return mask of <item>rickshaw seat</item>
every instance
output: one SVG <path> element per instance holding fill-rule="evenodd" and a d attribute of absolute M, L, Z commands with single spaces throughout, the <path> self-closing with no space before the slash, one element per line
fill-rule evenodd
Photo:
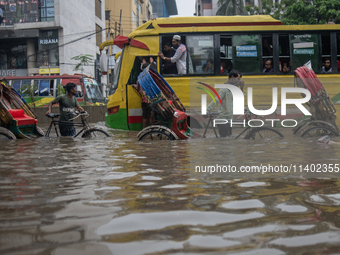
<path fill-rule="evenodd" d="M 12 115 L 13 119 L 17 121 L 19 127 L 20 126 L 31 125 L 35 125 L 37 124 L 37 120 L 33 118 L 28 116 L 25 114 L 23 109 L 9 109 L 8 112 Z"/>

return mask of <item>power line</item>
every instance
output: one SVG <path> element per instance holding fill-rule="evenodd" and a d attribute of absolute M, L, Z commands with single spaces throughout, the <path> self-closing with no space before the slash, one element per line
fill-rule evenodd
<path fill-rule="evenodd" d="M 27 56 L 27 58 L 31 57 L 44 52 L 45 51 L 50 51 L 64 46 L 78 41 L 86 38 L 93 35 L 101 32 L 108 29 L 109 28 L 105 28 L 105 29 L 100 30 L 82 37 L 76 39 L 68 42 L 61 45 L 58 45 L 49 49 L 46 49 L 38 51 L 35 53 Z"/>

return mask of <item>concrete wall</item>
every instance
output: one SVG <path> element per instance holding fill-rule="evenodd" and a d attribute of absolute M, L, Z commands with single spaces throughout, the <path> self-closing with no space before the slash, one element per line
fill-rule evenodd
<path fill-rule="evenodd" d="M 82 106 L 86 112 L 87 111 L 89 114 L 87 121 L 90 123 L 95 123 L 101 121 L 105 121 L 105 114 L 107 110 L 107 105 L 102 105 L 104 106 Z M 38 126 L 45 126 L 49 124 L 51 120 L 51 119 L 45 116 L 47 110 L 47 106 L 46 108 L 32 108 L 38 117 Z M 52 107 L 52 112 L 55 113 L 59 113 L 59 106 L 54 106 L 56 107 Z"/>

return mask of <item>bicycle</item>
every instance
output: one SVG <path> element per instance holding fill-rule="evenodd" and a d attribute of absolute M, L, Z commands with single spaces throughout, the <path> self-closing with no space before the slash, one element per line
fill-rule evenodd
<path fill-rule="evenodd" d="M 107 137 L 111 137 L 108 133 L 103 130 L 96 128 L 91 128 L 87 121 L 86 122 L 86 118 L 89 114 L 86 111 L 81 113 L 77 112 L 74 113 L 76 116 L 68 121 L 65 121 L 53 120 L 61 115 L 58 113 L 50 113 L 46 115 L 48 117 L 52 119 L 50 124 L 45 134 L 45 137 L 50 137 L 50 133 L 53 126 L 54 127 L 57 137 L 59 137 L 59 132 L 58 134 L 57 126 L 61 124 L 64 125 L 78 127 L 82 127 L 82 129 L 74 136 L 72 137 L 76 138 L 82 133 L 81 137 L 84 138 L 89 138 L 100 137 L 98 138 Z M 81 117 L 81 122 L 69 122 L 79 117 Z"/>
<path fill-rule="evenodd" d="M 284 136 L 282 133 L 273 128 L 269 127 L 262 127 L 264 126 L 258 127 L 252 127 L 248 125 L 242 132 L 235 137 L 235 139 L 237 139 L 243 134 L 248 131 L 249 132 L 245 135 L 244 139 L 258 139 L 277 138 L 283 138 Z M 208 113 L 209 120 L 204 133 L 203 136 L 204 137 L 211 122 L 216 137 L 218 137 L 214 126 L 213 125 L 213 120 L 217 113 L 210 113 L 209 115 Z M 256 119 L 258 116 L 254 114 L 253 114 L 248 110 L 246 108 L 245 113 L 245 118 L 246 122 L 244 123 L 248 123 L 251 119 L 252 120 L 251 116 L 254 115 Z"/>

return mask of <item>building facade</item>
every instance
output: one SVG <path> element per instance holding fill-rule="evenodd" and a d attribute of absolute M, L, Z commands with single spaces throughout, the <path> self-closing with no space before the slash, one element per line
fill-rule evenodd
<path fill-rule="evenodd" d="M 176 2 L 175 0 L 151 0 L 151 1 L 153 8 L 153 18 L 169 17 L 171 15 L 176 15 L 178 14 Z"/>
<path fill-rule="evenodd" d="M 107 0 L 105 4 L 105 10 L 110 12 L 110 23 L 108 19 L 105 26 L 110 27 L 110 39 L 116 38 L 119 34 L 122 35 L 127 36 L 138 27 L 153 18 L 152 17 L 153 8 L 150 0 L 130 0 L 126 1 L 114 0 L 109 1 Z"/>
<path fill-rule="evenodd" d="M 196 0 L 195 6 L 196 16 L 216 16 L 216 13 L 219 7 L 218 4 L 218 0 Z M 259 0 L 242 0 L 244 1 L 244 5 L 257 6 L 259 5 Z M 281 0 L 273 0 L 274 3 L 278 3 L 282 1 Z"/>
<path fill-rule="evenodd" d="M 73 74 L 75 65 L 78 63 L 71 58 L 83 54 L 91 54 L 95 59 L 99 51 L 99 46 L 105 38 L 105 0 L 99 1 L 99 6 L 94 0 L 74 0 L 70 1 L 64 0 L 30 0 L 26 1 L 10 0 L 0 0 L 0 7 L 3 11 L 3 23 L 0 27 L 0 77 L 4 77 L 10 75 L 19 76 L 41 74 Z M 95 71 L 94 64 L 84 67 L 83 73 L 88 75 L 95 76 Z"/>

